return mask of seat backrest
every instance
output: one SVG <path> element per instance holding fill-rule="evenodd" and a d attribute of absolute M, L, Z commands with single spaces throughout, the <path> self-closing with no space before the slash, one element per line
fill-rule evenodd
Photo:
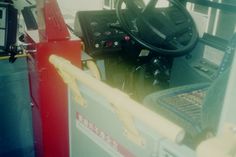
<path fill-rule="evenodd" d="M 204 101 L 202 109 L 202 116 L 201 118 L 202 126 L 204 129 L 208 129 L 212 131 L 214 133 L 216 133 L 220 116 L 224 99 L 229 73 L 230 70 L 229 69 L 226 71 L 220 76 L 212 84 L 209 88 Z"/>
<path fill-rule="evenodd" d="M 201 123 L 202 121 L 202 127 L 206 129 L 210 129 L 213 133 L 216 133 L 217 131 L 219 121 L 221 113 L 223 103 L 226 89 L 227 84 L 230 71 L 230 66 L 235 55 L 234 52 L 235 52 L 236 42 L 236 33 L 235 33 L 232 38 L 227 48 L 226 53 L 232 53 L 231 58 L 228 59 L 232 60 L 227 64 L 229 64 L 227 68 L 222 71 L 221 72 L 216 79 L 210 86 L 204 101 L 203 105 L 202 114 L 202 118 Z"/>

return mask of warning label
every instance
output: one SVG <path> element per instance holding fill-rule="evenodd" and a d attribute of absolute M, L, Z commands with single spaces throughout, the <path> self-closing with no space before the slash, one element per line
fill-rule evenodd
<path fill-rule="evenodd" d="M 76 127 L 88 136 L 89 136 L 91 140 L 92 140 L 97 144 L 101 146 L 104 150 L 105 151 L 111 154 L 116 156 L 129 157 L 135 157 L 135 155 L 129 151 L 129 150 L 119 143 L 113 138 L 102 130 L 98 128 L 95 124 L 91 122 L 83 116 L 78 112 L 76 114 Z M 89 131 L 89 135 L 88 133 Z"/>

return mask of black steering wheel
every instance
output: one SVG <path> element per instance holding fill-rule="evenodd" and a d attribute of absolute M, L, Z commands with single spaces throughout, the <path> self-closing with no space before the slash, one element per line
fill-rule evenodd
<path fill-rule="evenodd" d="M 191 16 L 184 6 L 177 0 L 169 0 L 169 6 L 162 8 L 157 8 L 158 0 L 151 0 L 146 4 L 140 0 L 117 0 L 116 7 L 116 14 L 121 26 L 127 34 L 129 34 L 133 39 L 146 48 L 154 52 L 159 55 L 166 56 L 180 56 L 188 53 L 195 46 L 198 39 L 198 32 L 195 24 Z M 127 9 L 122 9 L 125 3 Z"/>

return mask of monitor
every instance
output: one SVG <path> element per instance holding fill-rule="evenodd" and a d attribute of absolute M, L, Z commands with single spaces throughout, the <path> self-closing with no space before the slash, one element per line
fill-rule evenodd
<path fill-rule="evenodd" d="M 209 46 L 205 46 L 205 50 L 203 56 L 204 59 L 210 62 L 215 65 L 220 66 L 222 61 L 224 57 L 224 53 L 226 53 L 220 50 Z"/>

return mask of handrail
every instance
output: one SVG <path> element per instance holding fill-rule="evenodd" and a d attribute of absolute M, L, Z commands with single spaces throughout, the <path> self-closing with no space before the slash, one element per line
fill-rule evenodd
<path fill-rule="evenodd" d="M 156 131 L 164 137 L 176 143 L 181 143 L 185 135 L 185 133 L 184 129 L 178 126 L 172 122 L 163 117 L 156 113 L 146 108 L 142 105 L 130 98 L 129 96 L 122 92 L 117 89 L 112 88 L 106 84 L 96 79 L 72 64 L 67 60 L 61 57 L 55 55 L 51 55 L 49 59 L 50 63 L 54 65 L 60 75 L 63 73 L 67 74 L 67 76 L 71 76 L 78 81 L 90 88 L 90 89 L 95 91 L 104 97 L 113 105 L 121 110 L 125 110 L 125 113 L 129 113 L 133 118 L 139 120 Z M 68 83 L 71 81 L 64 81 Z"/>

